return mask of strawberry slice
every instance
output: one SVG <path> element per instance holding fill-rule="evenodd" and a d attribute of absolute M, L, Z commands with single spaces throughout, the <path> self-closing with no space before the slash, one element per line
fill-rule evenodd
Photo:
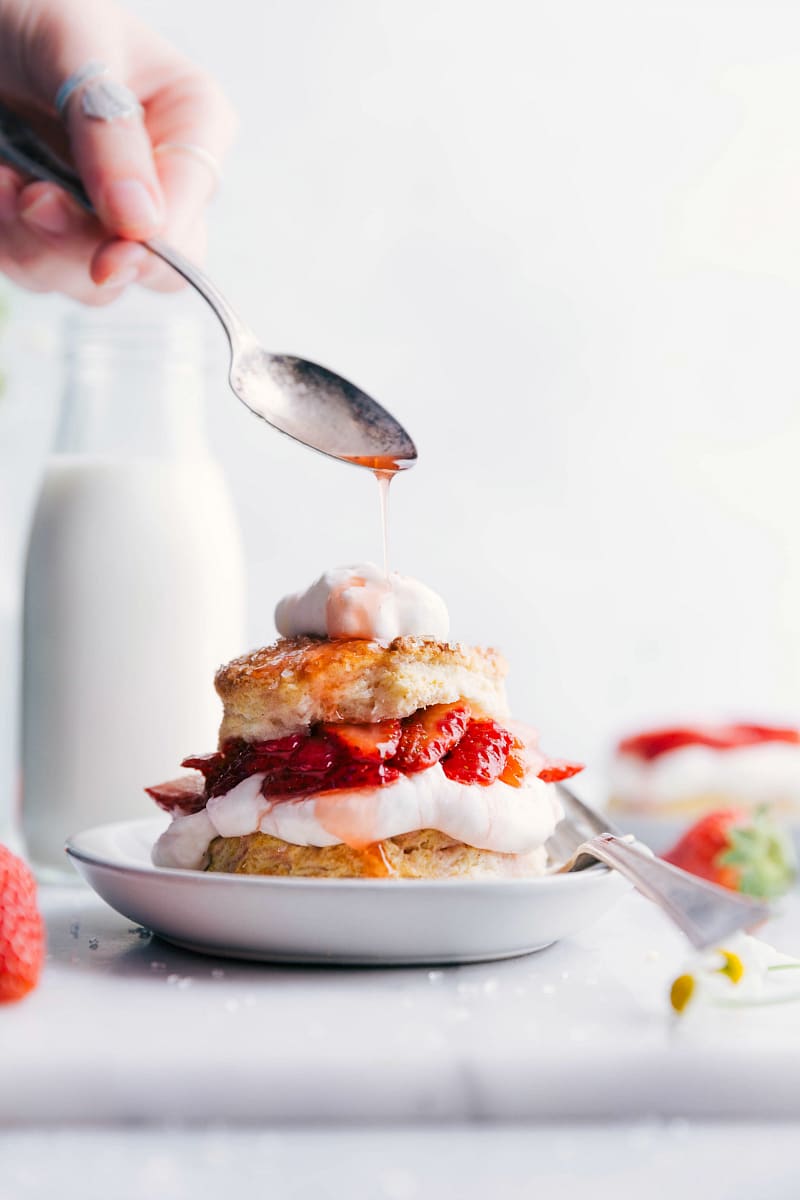
<path fill-rule="evenodd" d="M 519 737 L 513 737 L 512 745 L 504 768 L 499 777 L 500 781 L 510 786 L 521 787 L 525 778 L 530 771 L 530 758 L 526 751 L 525 745 Z"/>
<path fill-rule="evenodd" d="M 400 744 L 402 728 L 400 720 L 387 720 L 370 724 L 327 723 L 320 726 L 320 731 L 333 740 L 346 751 L 349 757 L 357 761 L 380 762 L 392 758 Z"/>
<path fill-rule="evenodd" d="M 511 733 L 493 720 L 473 721 L 469 723 L 465 733 L 453 750 L 442 759 L 442 768 L 449 778 L 461 783 L 487 786 L 499 777 L 504 770 L 515 739 Z"/>
<path fill-rule="evenodd" d="M 575 775 L 584 769 L 584 764 L 572 763 L 564 760 L 548 759 L 546 765 L 538 772 L 538 778 L 547 783 L 563 781 Z"/>
<path fill-rule="evenodd" d="M 399 747 L 392 761 L 394 766 L 406 773 L 415 773 L 434 765 L 456 746 L 464 736 L 470 720 L 471 710 L 466 702 L 460 701 L 456 703 L 436 705 L 420 710 L 404 721 Z"/>
<path fill-rule="evenodd" d="M 200 775 L 187 775 L 144 789 L 164 811 L 173 816 L 193 814 L 202 810 L 206 805 L 205 782 Z"/>

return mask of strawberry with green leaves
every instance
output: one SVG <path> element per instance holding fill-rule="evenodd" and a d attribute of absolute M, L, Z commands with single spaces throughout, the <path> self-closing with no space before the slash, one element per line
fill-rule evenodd
<path fill-rule="evenodd" d="M 790 840 L 769 818 L 763 810 L 752 813 L 737 809 L 715 810 L 702 817 L 684 833 L 675 845 L 663 856 L 665 860 L 695 875 L 732 890 L 766 899 L 778 897 L 790 888 L 796 876 L 795 856 Z"/>

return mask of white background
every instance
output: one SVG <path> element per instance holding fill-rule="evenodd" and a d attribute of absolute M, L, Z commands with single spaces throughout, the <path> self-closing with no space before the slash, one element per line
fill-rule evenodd
<path fill-rule="evenodd" d="M 793 3 L 608 1 L 254 0 L 137 0 L 131 6 L 219 76 L 241 113 L 241 132 L 212 215 L 211 271 L 270 347 L 318 359 L 358 381 L 405 422 L 421 449 L 419 465 L 392 488 L 391 556 L 394 567 L 427 580 L 448 599 L 456 638 L 499 645 L 511 661 L 510 692 L 517 715 L 540 726 L 547 749 L 601 764 L 614 735 L 653 719 L 727 715 L 800 719 L 800 615 L 798 338 L 800 254 L 800 10 Z M 271 640 L 273 602 L 331 564 L 380 555 L 377 492 L 370 475 L 314 456 L 260 426 L 227 393 L 221 378 L 208 399 L 212 434 L 239 509 L 249 558 L 250 642 Z M 0 354 L 12 385 L 0 404 L 0 588 L 5 624 L 3 689 L 9 695 L 23 538 L 59 391 L 59 360 L 45 346 L 67 304 L 17 292 Z M 10 764 L 14 734 L 3 729 L 4 752 Z"/>

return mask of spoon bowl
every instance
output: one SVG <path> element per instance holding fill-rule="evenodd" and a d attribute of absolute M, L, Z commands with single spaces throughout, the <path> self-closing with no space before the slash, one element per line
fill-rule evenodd
<path fill-rule="evenodd" d="M 181 253 L 160 239 L 154 238 L 142 244 L 169 265 L 203 296 L 223 326 L 231 351 L 229 382 L 233 391 L 251 412 L 284 434 L 321 453 L 368 469 L 393 472 L 413 465 L 418 455 L 414 443 L 400 423 L 368 394 L 329 369 L 298 357 L 271 353 L 264 349 L 209 277 Z M 29 177 L 58 184 L 92 215 L 96 213 L 78 175 L 60 159 L 19 115 L 0 103 L 0 157 Z"/>

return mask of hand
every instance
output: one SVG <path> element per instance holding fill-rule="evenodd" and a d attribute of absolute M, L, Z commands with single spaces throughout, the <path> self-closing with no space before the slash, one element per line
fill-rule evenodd
<path fill-rule="evenodd" d="M 197 262 L 205 251 L 204 212 L 216 182 L 212 168 L 199 158 L 174 148 L 156 151 L 163 143 L 189 143 L 205 148 L 218 160 L 229 146 L 236 125 L 233 110 L 215 82 L 130 15 L 107 0 L 0 0 L 0 94 L 5 102 L 25 116 L 50 145 L 78 171 L 100 219 L 88 215 L 56 185 L 25 181 L 16 171 L 0 163 L 0 269 L 21 286 L 36 291 L 59 291 L 90 305 L 106 304 L 133 281 L 164 292 L 181 286 L 180 278 L 135 241 L 158 233 Z M 107 122 L 85 117 L 76 94 L 67 104 L 64 127 L 54 111 L 54 96 L 65 79 L 92 60 L 107 64 L 112 78 L 130 87 L 144 107 L 144 115 Z"/>

